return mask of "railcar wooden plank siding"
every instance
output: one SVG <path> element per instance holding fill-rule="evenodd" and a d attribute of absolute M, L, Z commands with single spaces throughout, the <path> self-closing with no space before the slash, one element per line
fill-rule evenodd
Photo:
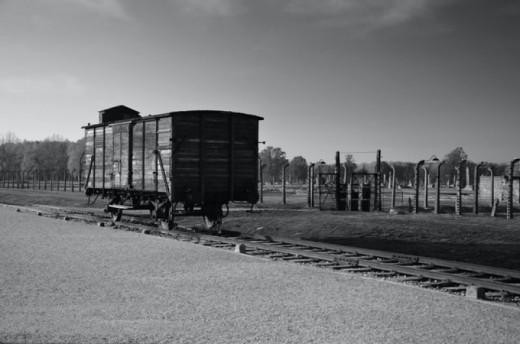
<path fill-rule="evenodd" d="M 121 204 L 121 197 L 137 198 L 141 201 L 162 202 L 167 198 L 167 190 L 171 190 L 170 203 L 187 202 L 200 206 L 210 203 L 219 205 L 234 201 L 247 201 L 255 203 L 258 196 L 258 132 L 260 117 L 243 113 L 209 110 L 172 112 L 141 117 L 138 112 L 124 106 L 120 106 L 100 111 L 100 123 L 85 126 L 85 176 L 87 194 L 100 194 L 112 200 L 113 204 Z"/>

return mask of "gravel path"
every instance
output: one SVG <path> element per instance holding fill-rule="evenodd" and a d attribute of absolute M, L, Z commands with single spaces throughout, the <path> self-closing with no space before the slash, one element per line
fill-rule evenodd
<path fill-rule="evenodd" d="M 0 207 L 0 342 L 35 343 L 333 343 L 518 343 L 520 338 L 520 310 L 366 278 L 287 263 L 267 261 L 224 251 L 156 237 L 35 216 Z"/>

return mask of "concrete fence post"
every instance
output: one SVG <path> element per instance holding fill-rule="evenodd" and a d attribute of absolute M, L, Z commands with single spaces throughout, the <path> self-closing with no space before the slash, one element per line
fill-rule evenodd
<path fill-rule="evenodd" d="M 441 166 L 447 161 L 445 160 L 444 160 L 440 162 L 437 167 L 437 171 L 436 190 L 436 198 L 434 214 L 439 214 L 440 212 L 440 186 L 441 174 L 440 176 Z"/>
<path fill-rule="evenodd" d="M 289 165 L 290 164 L 285 164 L 283 167 L 282 183 L 284 184 L 282 186 L 283 190 L 283 204 L 286 204 L 286 170 Z"/>
<path fill-rule="evenodd" d="M 479 169 L 484 163 L 485 162 L 480 162 L 479 164 L 475 166 L 474 175 L 474 207 L 473 212 L 476 216 L 479 212 L 479 181 L 480 183 Z"/>
<path fill-rule="evenodd" d="M 421 160 L 416 164 L 415 169 L 414 181 L 415 193 L 413 211 L 414 215 L 418 213 L 419 203 L 419 174 L 421 166 L 423 165 L 425 161 Z"/>
<path fill-rule="evenodd" d="M 513 204 L 513 195 L 514 173 L 514 169 L 515 165 L 519 160 L 520 162 L 520 158 L 516 158 L 512 160 L 510 164 L 508 185 L 509 193 L 508 191 L 507 212 L 507 219 L 511 219 L 514 217 Z"/>
<path fill-rule="evenodd" d="M 456 188 L 457 192 L 455 208 L 456 215 L 461 215 L 462 213 L 462 186 L 461 177 L 463 164 L 468 160 L 466 159 L 462 159 L 456 169 Z"/>

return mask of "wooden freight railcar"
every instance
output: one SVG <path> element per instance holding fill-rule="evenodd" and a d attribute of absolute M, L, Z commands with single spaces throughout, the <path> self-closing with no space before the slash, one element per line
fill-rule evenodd
<path fill-rule="evenodd" d="M 243 113 L 211 110 L 195 111 L 181 111 L 143 117 L 136 111 L 122 105 L 101 111 L 99 124 L 85 126 L 86 149 L 85 188 L 87 196 L 100 195 L 107 200 L 107 211 L 113 215 L 114 220 L 120 220 L 123 210 L 140 209 L 149 209 L 154 217 L 172 224 L 175 216 L 201 214 L 208 225 L 214 226 L 220 223 L 229 202 L 244 201 L 254 204 L 258 201 L 258 130 L 260 117 Z"/>

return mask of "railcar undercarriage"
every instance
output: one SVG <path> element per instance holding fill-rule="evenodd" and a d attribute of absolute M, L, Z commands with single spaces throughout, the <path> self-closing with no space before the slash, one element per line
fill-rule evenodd
<path fill-rule="evenodd" d="M 149 210 L 151 218 L 165 229 L 172 229 L 176 227 L 175 218 L 182 216 L 201 216 L 205 227 L 218 232 L 223 218 L 229 214 L 229 206 L 228 202 L 218 201 L 207 201 L 199 204 L 189 200 L 185 201 L 177 201 L 171 202 L 166 193 L 126 189 L 107 189 L 87 188 L 86 195 L 90 197 L 94 195 L 99 196 L 106 200 L 106 206 L 104 211 L 111 214 L 111 218 L 115 222 L 121 221 L 123 212 L 138 210 Z"/>

